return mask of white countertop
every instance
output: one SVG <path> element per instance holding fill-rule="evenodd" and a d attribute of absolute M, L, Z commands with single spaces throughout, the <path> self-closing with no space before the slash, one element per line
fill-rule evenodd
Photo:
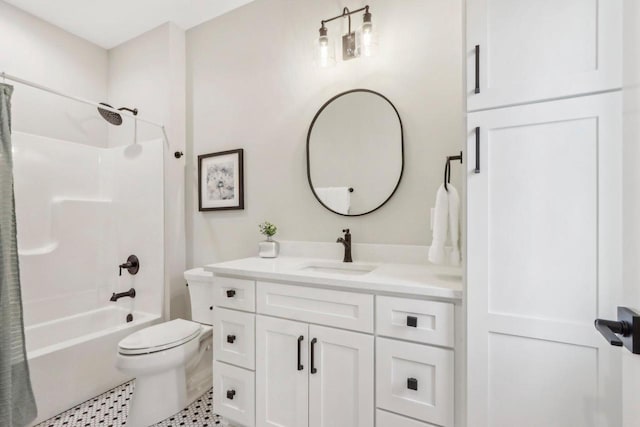
<path fill-rule="evenodd" d="M 257 280 L 265 280 L 316 285 L 343 289 L 403 294 L 427 297 L 461 300 L 463 295 L 461 269 L 452 267 L 444 267 L 422 264 L 407 264 L 368 262 L 355 262 L 347 265 L 355 267 L 375 267 L 371 272 L 355 275 L 310 270 L 305 268 L 313 265 L 342 264 L 338 261 L 322 258 L 288 257 L 281 256 L 273 259 L 254 257 L 207 265 L 204 269 L 218 275 L 239 276 L 247 277 Z"/>

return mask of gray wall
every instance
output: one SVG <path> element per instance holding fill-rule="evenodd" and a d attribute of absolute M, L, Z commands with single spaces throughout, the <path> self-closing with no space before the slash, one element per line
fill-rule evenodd
<path fill-rule="evenodd" d="M 108 83 L 107 65 L 108 61 L 106 50 L 22 11 L 0 0 L 0 71 L 73 95 L 92 100 L 106 100 Z M 97 113 L 95 108 L 7 80 L 7 83 L 15 86 L 12 102 L 12 120 L 13 130 L 101 147 L 107 146 L 107 124 Z"/>
<path fill-rule="evenodd" d="M 321 19 L 336 15 L 345 5 L 353 9 L 364 5 L 363 1 L 305 0 L 258 0 L 187 32 L 187 264 L 193 266 L 256 254 L 256 242 L 262 239 L 256 225 L 266 219 L 279 225 L 278 240 L 335 241 L 342 228 L 351 227 L 356 242 L 411 244 L 430 244 L 429 212 L 442 177 L 445 156 L 459 151 L 464 140 L 462 74 L 462 6 L 460 0 L 370 0 L 374 26 L 379 35 L 379 48 L 376 57 L 337 63 L 334 68 L 320 69 L 314 66 L 313 45 Z M 405 128 L 406 159 L 404 180 L 393 199 L 382 209 L 365 217 L 345 218 L 327 211 L 315 200 L 307 184 L 305 160 L 306 131 L 317 109 L 334 94 L 359 87 L 380 91 L 397 106 Z M 197 207 L 197 155 L 235 148 L 245 148 L 245 210 L 200 213 Z M 328 25 L 330 38 L 346 32 L 345 23 L 339 20 Z M 359 25 L 362 17 L 356 16 L 353 23 Z"/>

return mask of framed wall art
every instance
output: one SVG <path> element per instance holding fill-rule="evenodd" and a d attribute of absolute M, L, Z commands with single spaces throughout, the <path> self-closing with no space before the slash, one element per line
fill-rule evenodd
<path fill-rule="evenodd" d="M 232 150 L 202 155 L 198 156 L 199 196 L 199 211 L 231 210 L 238 209 L 244 209 L 243 178 L 243 149 Z"/>

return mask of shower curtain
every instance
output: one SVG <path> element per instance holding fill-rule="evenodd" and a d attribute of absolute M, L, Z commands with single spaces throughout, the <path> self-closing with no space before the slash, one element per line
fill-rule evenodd
<path fill-rule="evenodd" d="M 36 418 L 37 412 L 34 396 L 32 391 L 25 345 L 16 232 L 15 207 L 13 188 L 13 172 L 10 127 L 11 129 L 10 104 L 13 87 L 0 82 L 0 427 L 23 427 Z"/>

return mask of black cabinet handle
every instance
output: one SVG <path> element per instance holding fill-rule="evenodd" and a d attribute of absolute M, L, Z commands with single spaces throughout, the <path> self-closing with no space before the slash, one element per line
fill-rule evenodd
<path fill-rule="evenodd" d="M 233 400 L 235 395 L 236 395 L 236 391 L 234 390 L 227 390 L 226 395 L 227 399 L 232 400 Z"/>
<path fill-rule="evenodd" d="M 227 343 L 233 344 L 235 342 L 236 338 L 236 336 L 234 335 L 227 335 L 227 339 L 226 337 Z"/>
<path fill-rule="evenodd" d="M 475 130 L 475 140 L 476 138 L 475 145 L 475 168 L 474 172 L 477 174 L 481 173 L 480 172 L 480 127 L 476 127 Z"/>
<path fill-rule="evenodd" d="M 476 44 L 475 49 L 475 94 L 479 94 L 480 92 L 480 46 Z"/>
<path fill-rule="evenodd" d="M 310 370 L 311 374 L 313 374 L 317 373 L 317 369 L 315 367 L 315 344 L 317 343 L 317 339 L 313 338 L 311 341 L 310 360 L 310 366 L 311 364 Z"/>
<path fill-rule="evenodd" d="M 407 316 L 406 323 L 408 327 L 417 327 L 417 320 L 418 320 L 416 316 Z"/>
<path fill-rule="evenodd" d="M 236 291 L 232 289 L 228 290 L 226 292 L 227 297 L 230 298 L 234 297 L 236 295 Z"/>
<path fill-rule="evenodd" d="M 302 335 L 298 337 L 297 342 L 297 370 L 299 371 L 303 370 L 303 366 L 301 362 L 301 344 L 304 338 Z"/>
<path fill-rule="evenodd" d="M 415 378 L 408 378 L 407 381 L 407 388 L 413 390 L 417 391 L 418 389 L 418 380 Z"/>

